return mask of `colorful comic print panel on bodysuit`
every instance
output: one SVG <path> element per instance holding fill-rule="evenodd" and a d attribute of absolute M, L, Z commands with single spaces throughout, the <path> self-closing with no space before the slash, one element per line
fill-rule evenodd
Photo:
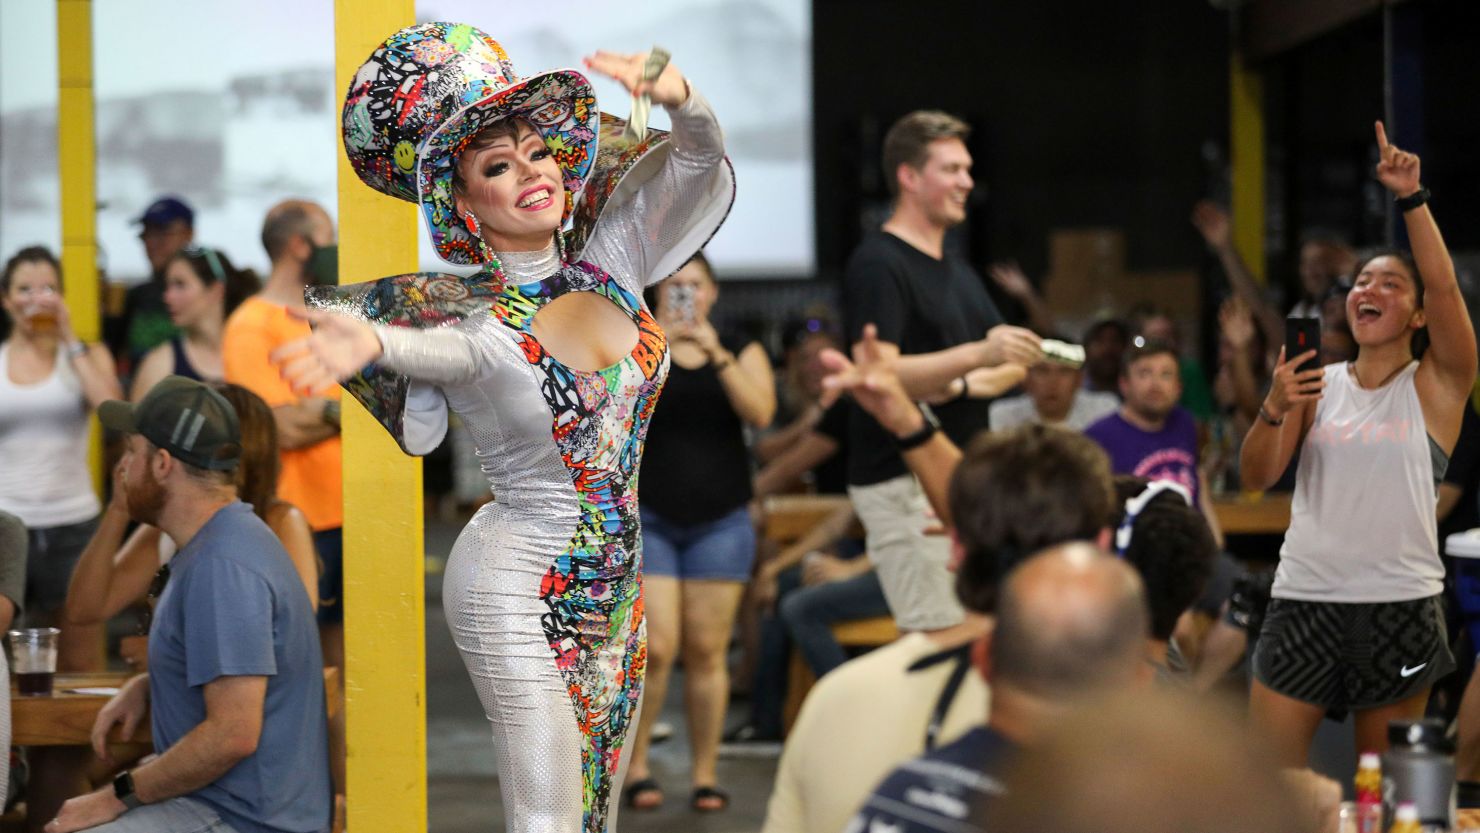
<path fill-rule="evenodd" d="M 492 308 L 496 318 L 513 331 L 526 360 L 536 368 L 542 393 L 551 410 L 553 438 L 575 486 L 580 513 L 574 536 L 543 577 L 540 594 L 548 609 L 540 622 L 570 697 L 582 736 L 583 832 L 602 833 L 624 742 L 637 712 L 646 660 L 641 583 L 637 482 L 642 446 L 667 370 L 667 345 L 662 331 L 636 296 L 596 267 L 584 262 L 567 265 L 544 281 L 506 287 Z M 534 316 L 544 304 L 571 291 L 591 291 L 610 299 L 632 318 L 639 331 L 634 351 L 611 366 L 594 372 L 570 369 L 547 353 L 529 329 Z M 608 650 L 615 642 L 624 645 L 620 651 Z"/>

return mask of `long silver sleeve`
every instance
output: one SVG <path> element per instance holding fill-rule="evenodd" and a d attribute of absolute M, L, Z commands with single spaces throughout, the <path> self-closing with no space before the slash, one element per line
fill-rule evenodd
<path fill-rule="evenodd" d="M 483 357 L 473 335 L 465 329 L 469 321 L 457 325 L 428 329 L 375 325 L 374 329 L 382 345 L 383 353 L 379 363 L 414 380 L 440 385 L 451 385 L 465 383 L 476 378 L 483 366 Z"/>

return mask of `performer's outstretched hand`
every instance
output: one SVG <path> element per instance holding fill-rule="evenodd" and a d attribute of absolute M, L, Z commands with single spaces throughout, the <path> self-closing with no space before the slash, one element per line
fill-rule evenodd
<path fill-rule="evenodd" d="M 347 379 L 381 356 L 382 346 L 372 326 L 362 321 L 339 313 L 315 310 L 298 311 L 290 309 L 288 313 L 297 319 L 307 321 L 314 329 L 310 336 L 283 344 L 271 353 L 270 360 L 279 366 L 283 377 L 300 395 L 312 395 Z"/>
<path fill-rule="evenodd" d="M 653 103 L 670 106 L 679 106 L 687 100 L 689 89 L 685 78 L 673 64 L 669 63 L 654 82 L 644 82 L 642 76 L 648 52 L 627 54 L 599 50 L 583 59 L 587 68 L 618 81 L 633 95 L 648 94 Z"/>

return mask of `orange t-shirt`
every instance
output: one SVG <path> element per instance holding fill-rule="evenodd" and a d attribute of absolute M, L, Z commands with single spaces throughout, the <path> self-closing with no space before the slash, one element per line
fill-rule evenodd
<path fill-rule="evenodd" d="M 280 367 L 269 360 L 270 353 L 280 345 L 310 335 L 308 323 L 289 318 L 286 307 L 253 296 L 242 302 L 225 324 L 222 349 L 226 381 L 241 385 L 255 393 L 273 408 L 298 402 L 302 400 L 281 376 Z M 340 437 L 336 435 L 308 447 L 280 451 L 281 468 L 277 496 L 302 510 L 314 531 L 341 527 L 343 522 L 342 475 L 342 446 Z M 336 387 L 317 396 L 339 400 L 341 390 Z"/>

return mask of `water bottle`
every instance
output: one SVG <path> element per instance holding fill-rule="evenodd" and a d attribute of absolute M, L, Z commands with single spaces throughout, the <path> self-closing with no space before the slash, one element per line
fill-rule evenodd
<path fill-rule="evenodd" d="M 1455 779 L 1452 745 L 1445 736 L 1445 727 L 1442 721 L 1428 719 L 1416 721 L 1392 721 L 1389 725 L 1389 749 L 1382 757 L 1382 771 L 1385 803 L 1392 809 L 1410 801 L 1416 808 L 1421 824 L 1442 826 L 1446 829 L 1452 827 L 1456 804 Z"/>

